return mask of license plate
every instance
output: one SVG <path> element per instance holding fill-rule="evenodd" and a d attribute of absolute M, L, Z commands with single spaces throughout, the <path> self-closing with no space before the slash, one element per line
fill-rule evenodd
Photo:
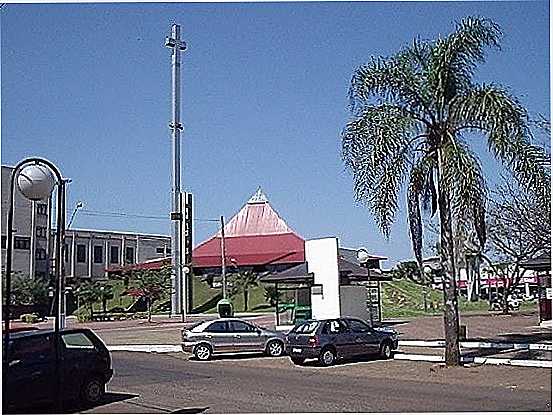
<path fill-rule="evenodd" d="M 292 353 L 300 353 L 303 351 L 299 348 L 292 348 Z"/>

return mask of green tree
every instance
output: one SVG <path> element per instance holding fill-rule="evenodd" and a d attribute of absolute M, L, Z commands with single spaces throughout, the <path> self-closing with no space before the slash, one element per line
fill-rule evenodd
<path fill-rule="evenodd" d="M 239 272 L 241 273 L 232 274 L 231 279 L 232 286 L 228 293 L 232 298 L 242 292 L 244 301 L 244 311 L 248 311 L 249 289 L 255 287 L 259 286 L 257 274 L 251 271 Z"/>
<path fill-rule="evenodd" d="M 38 278 L 32 278 L 19 272 L 12 273 L 11 294 L 11 303 L 15 305 L 29 305 L 48 304 L 48 284 L 46 280 Z"/>
<path fill-rule="evenodd" d="M 524 187 L 545 201 L 551 196 L 548 169 L 549 160 L 542 148 L 532 144 L 532 122 L 525 108 L 504 88 L 495 84 L 476 84 L 473 78 L 478 65 L 484 62 L 487 48 L 499 48 L 502 32 L 498 25 L 485 18 L 467 17 L 456 25 L 455 31 L 434 41 L 415 39 L 412 44 L 391 57 L 374 57 L 354 72 L 349 93 L 353 118 L 348 122 L 342 134 L 342 153 L 346 165 L 353 175 L 355 198 L 368 206 L 382 232 L 388 237 L 398 206 L 398 197 L 402 184 L 407 181 L 407 201 L 410 237 L 417 262 L 422 266 L 423 232 L 421 210 L 438 213 L 440 228 L 440 256 L 443 269 L 445 359 L 447 365 L 460 365 L 458 303 L 455 276 L 453 221 L 475 229 L 480 245 L 484 246 L 486 238 L 485 216 L 486 186 L 479 160 L 468 145 L 469 138 L 486 138 L 489 150 L 509 168 Z"/>
<path fill-rule="evenodd" d="M 133 270 L 129 272 L 129 292 L 132 292 L 134 296 L 138 296 L 142 297 L 146 300 L 148 317 L 148 322 L 151 322 L 152 307 L 155 301 L 165 298 L 171 293 L 171 282 L 172 268 L 170 266 L 157 270 Z"/>
<path fill-rule="evenodd" d="M 102 294 L 101 293 L 100 285 L 97 283 L 93 283 L 89 281 L 86 281 L 79 286 L 78 291 L 79 301 L 80 305 L 88 309 L 90 313 L 90 319 L 94 318 L 93 317 L 93 307 L 96 302 L 100 300 Z"/>
<path fill-rule="evenodd" d="M 274 285 L 269 285 L 264 288 L 264 294 L 265 300 L 269 301 L 269 304 L 273 307 L 280 301 L 282 296 L 282 292 L 279 292 Z"/>

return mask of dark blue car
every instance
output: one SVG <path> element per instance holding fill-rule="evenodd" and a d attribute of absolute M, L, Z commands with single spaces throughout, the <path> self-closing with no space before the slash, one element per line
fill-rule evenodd
<path fill-rule="evenodd" d="M 288 334 L 286 338 L 286 350 L 292 361 L 296 364 L 303 364 L 306 359 L 316 358 L 322 366 L 330 366 L 338 359 L 347 359 L 362 355 L 376 354 L 385 359 L 390 358 L 393 350 L 398 348 L 398 335 L 393 329 L 381 327 L 373 328 L 361 319 L 346 317 L 344 318 L 317 320 L 309 320 L 295 326 Z"/>
<path fill-rule="evenodd" d="M 8 363 L 4 352 L 3 367 L 3 380 L 6 394 L 3 398 L 3 406 L 4 412 L 37 405 L 56 402 L 59 395 L 64 400 L 78 400 L 88 405 L 99 403 L 104 396 L 106 383 L 110 380 L 113 374 L 110 354 L 103 342 L 90 329 L 65 329 L 60 332 L 60 362 L 56 372 L 55 334 L 53 330 L 37 330 L 10 334 Z M 58 379 L 60 379 L 60 389 L 58 393 Z"/>

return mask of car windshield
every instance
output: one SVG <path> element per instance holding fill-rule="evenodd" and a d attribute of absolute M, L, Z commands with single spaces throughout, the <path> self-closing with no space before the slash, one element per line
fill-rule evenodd
<path fill-rule="evenodd" d="M 309 334 L 314 332 L 317 328 L 320 322 L 316 321 L 311 321 L 309 322 L 305 322 L 293 328 L 291 332 L 295 333 L 304 334 Z"/>

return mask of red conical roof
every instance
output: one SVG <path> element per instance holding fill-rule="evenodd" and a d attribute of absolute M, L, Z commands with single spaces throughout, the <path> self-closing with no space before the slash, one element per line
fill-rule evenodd
<path fill-rule="evenodd" d="M 241 209 L 236 215 L 231 218 L 225 226 L 225 248 L 227 261 L 238 266 L 261 265 L 304 262 L 304 240 L 293 231 L 271 206 L 266 196 L 259 187 L 256 192 Z M 193 252 L 193 266 L 198 267 L 215 267 L 221 266 L 221 231 L 195 248 Z"/>

